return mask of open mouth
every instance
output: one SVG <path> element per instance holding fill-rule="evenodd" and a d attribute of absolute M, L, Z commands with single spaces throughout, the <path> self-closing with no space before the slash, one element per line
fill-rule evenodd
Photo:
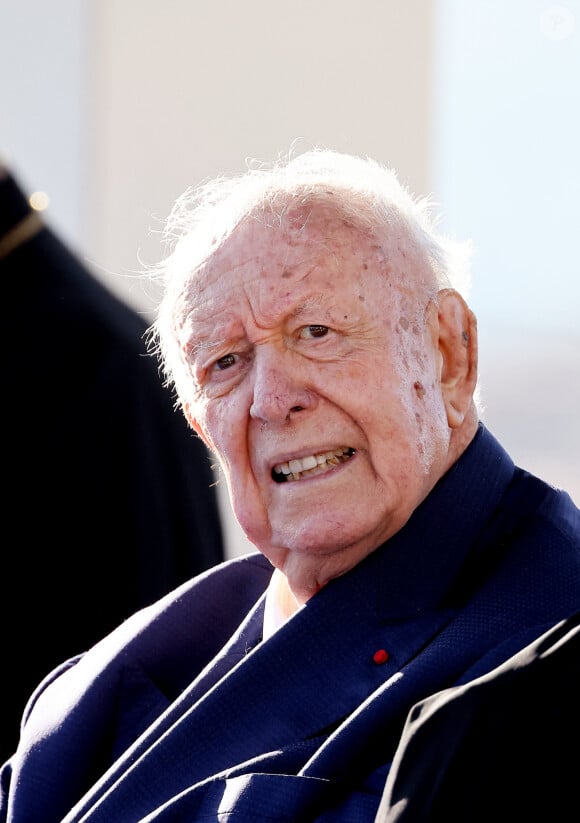
<path fill-rule="evenodd" d="M 299 480 L 308 477 L 326 472 L 338 465 L 345 462 L 355 454 L 355 449 L 348 447 L 342 447 L 337 449 L 299 459 L 293 459 L 287 462 L 275 465 L 272 471 L 272 478 L 275 482 L 280 483 Z"/>

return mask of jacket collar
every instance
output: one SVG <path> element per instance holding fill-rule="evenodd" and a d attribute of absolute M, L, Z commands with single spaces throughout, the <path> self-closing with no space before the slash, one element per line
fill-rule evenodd
<path fill-rule="evenodd" d="M 351 571 L 328 584 L 327 591 L 349 590 L 348 600 L 352 602 L 352 588 L 358 588 L 360 600 L 374 598 L 374 606 L 380 620 L 396 621 L 426 612 L 442 603 L 460 571 L 470 559 L 470 554 L 481 544 L 484 531 L 494 511 L 498 506 L 514 474 L 514 464 L 502 447 L 481 423 L 475 436 L 466 450 L 442 478 L 412 515 L 404 527 Z M 324 588 L 311 602 L 327 595 Z"/>
<path fill-rule="evenodd" d="M 260 643 L 264 594 L 220 653 L 168 710 L 118 761 L 77 811 L 85 810 L 114 784 L 115 804 L 131 803 L 139 795 L 146 810 L 210 776 L 227 772 L 233 765 L 301 743 L 306 747 L 322 740 L 377 691 L 397 687 L 399 672 L 455 615 L 445 598 L 513 474 L 513 463 L 482 425 L 470 446 L 399 532 L 354 569 L 328 584 L 269 639 Z M 377 659 L 375 652 L 387 653 Z"/>

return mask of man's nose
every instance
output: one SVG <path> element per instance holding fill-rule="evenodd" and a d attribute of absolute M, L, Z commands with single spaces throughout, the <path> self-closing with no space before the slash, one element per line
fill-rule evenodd
<path fill-rule="evenodd" d="M 287 352 L 270 355 L 257 356 L 254 362 L 254 377 L 253 400 L 250 410 L 251 417 L 265 423 L 274 423 L 285 422 L 293 414 L 312 407 L 314 401 L 312 393 L 306 388 L 297 364 L 291 362 L 292 354 Z"/>

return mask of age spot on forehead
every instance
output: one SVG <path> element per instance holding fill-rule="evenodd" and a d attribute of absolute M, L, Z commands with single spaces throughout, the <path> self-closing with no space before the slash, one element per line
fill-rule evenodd
<path fill-rule="evenodd" d="M 425 393 L 425 389 L 423 385 L 420 381 L 415 381 L 413 385 L 413 387 L 418 397 L 421 399 L 424 397 Z"/>

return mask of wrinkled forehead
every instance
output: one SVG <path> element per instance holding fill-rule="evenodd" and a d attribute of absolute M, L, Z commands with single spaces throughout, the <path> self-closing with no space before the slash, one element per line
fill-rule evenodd
<path fill-rule="evenodd" d="M 278 200 L 255 209 L 241 220 L 222 242 L 193 274 L 199 288 L 203 289 L 207 283 L 222 275 L 231 275 L 250 263 L 274 275 L 278 274 L 280 266 L 285 270 L 307 257 L 332 253 L 338 256 L 346 248 L 362 247 L 371 243 L 375 249 L 381 248 L 383 254 L 387 253 L 392 240 L 396 243 L 396 238 L 389 238 L 388 233 L 373 231 L 368 220 L 347 214 L 341 207 L 332 202 L 293 197 Z"/>
<path fill-rule="evenodd" d="M 285 288 L 295 288 L 298 282 L 312 280 L 319 271 L 338 272 L 345 260 L 355 256 L 366 257 L 368 269 L 380 266 L 385 258 L 385 250 L 368 228 L 356 225 L 336 209 L 323 205 L 292 203 L 275 214 L 254 213 L 242 221 L 192 275 L 189 291 L 190 302 L 202 301 L 214 290 L 240 286 L 247 290 L 261 292 L 261 302 Z"/>
<path fill-rule="evenodd" d="M 359 260 L 361 281 L 368 278 L 370 288 L 373 273 L 385 274 L 388 268 L 396 286 L 407 292 L 418 284 L 416 278 L 423 264 L 408 235 L 397 225 L 383 226 L 364 210 L 359 213 L 347 210 L 329 196 L 325 198 L 285 197 L 255 209 L 243 218 L 188 277 L 176 310 L 181 319 L 206 316 L 209 297 L 217 290 L 227 292 L 229 288 L 243 283 L 245 288 L 260 290 L 259 304 L 265 309 L 270 297 L 278 296 L 280 288 L 289 287 L 316 270 L 339 271 L 345 258 Z M 350 267 L 351 274 L 358 267 Z"/>

